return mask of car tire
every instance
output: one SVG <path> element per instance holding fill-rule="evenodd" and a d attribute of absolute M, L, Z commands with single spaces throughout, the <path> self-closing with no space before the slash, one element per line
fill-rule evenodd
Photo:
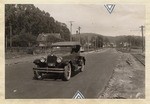
<path fill-rule="evenodd" d="M 64 67 L 63 80 L 66 81 L 70 80 L 71 76 L 71 64 L 70 63 L 68 64 Z"/>
<path fill-rule="evenodd" d="M 34 71 L 34 75 L 33 79 L 38 80 L 42 80 L 43 79 L 42 74 L 43 73 L 35 72 Z"/>
<path fill-rule="evenodd" d="M 84 65 L 85 67 L 84 63 L 84 60 L 81 60 L 80 66 L 81 64 L 80 72 L 83 72 L 84 70 Z"/>

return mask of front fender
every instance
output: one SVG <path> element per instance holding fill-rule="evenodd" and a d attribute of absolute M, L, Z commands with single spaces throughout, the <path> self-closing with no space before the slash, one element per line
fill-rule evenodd
<path fill-rule="evenodd" d="M 64 66 L 70 63 L 72 61 L 68 60 L 64 60 L 66 61 L 62 61 L 62 62 Z"/>
<path fill-rule="evenodd" d="M 46 67 L 47 64 L 45 62 L 41 62 L 40 59 L 35 59 L 33 62 L 34 64 L 40 67 Z"/>
<path fill-rule="evenodd" d="M 40 63 L 40 59 L 36 59 L 32 62 L 35 64 L 39 64 Z"/>

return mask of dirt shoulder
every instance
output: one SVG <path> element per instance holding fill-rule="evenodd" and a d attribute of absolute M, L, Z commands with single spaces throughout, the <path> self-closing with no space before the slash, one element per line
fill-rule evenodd
<path fill-rule="evenodd" d="M 33 62 L 33 60 L 35 60 L 37 58 L 43 57 L 47 55 L 45 54 L 38 54 L 36 55 L 30 55 L 22 57 L 13 58 L 9 59 L 5 59 L 5 65 L 9 65 L 21 63 L 26 62 Z"/>
<path fill-rule="evenodd" d="M 114 71 L 113 75 L 104 91 L 100 96 L 99 98 L 108 99 L 141 99 L 145 98 L 145 67 L 138 61 L 129 53 L 126 53 L 118 52 L 119 56 L 118 63 L 115 68 Z"/>

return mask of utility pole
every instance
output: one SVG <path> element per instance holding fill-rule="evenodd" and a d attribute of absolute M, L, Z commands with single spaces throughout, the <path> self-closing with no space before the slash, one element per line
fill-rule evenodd
<path fill-rule="evenodd" d="M 78 30 L 76 30 L 76 41 L 78 41 L 78 36 L 77 38 L 78 32 Z"/>
<path fill-rule="evenodd" d="M 78 29 L 79 35 L 79 43 L 80 41 L 80 33 L 81 27 L 79 25 Z"/>
<path fill-rule="evenodd" d="M 97 36 L 95 36 L 95 51 L 97 48 Z"/>
<path fill-rule="evenodd" d="M 12 27 L 11 23 L 9 23 L 10 29 L 10 49 L 12 46 Z"/>
<path fill-rule="evenodd" d="M 72 41 L 72 30 L 73 22 L 75 21 L 69 21 L 70 23 L 70 41 Z"/>
<path fill-rule="evenodd" d="M 131 52 L 131 36 L 129 36 L 129 52 Z"/>
<path fill-rule="evenodd" d="M 144 41 L 143 34 L 144 36 L 143 32 L 144 26 L 142 26 L 144 25 L 140 26 L 142 35 L 142 52 L 144 52 Z"/>
<path fill-rule="evenodd" d="M 81 27 L 79 25 L 78 29 L 80 35 L 80 33 Z"/>
<path fill-rule="evenodd" d="M 89 37 L 87 35 L 87 39 L 88 43 L 87 41 L 88 45 L 88 53 L 89 51 Z"/>

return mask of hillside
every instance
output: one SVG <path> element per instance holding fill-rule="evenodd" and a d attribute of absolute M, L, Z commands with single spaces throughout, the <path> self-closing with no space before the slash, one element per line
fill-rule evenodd
<path fill-rule="evenodd" d="M 116 41 L 116 36 L 106 36 L 108 39 L 110 43 L 115 43 Z"/>
<path fill-rule="evenodd" d="M 98 36 L 103 37 L 102 35 L 94 33 L 81 33 L 79 34 L 73 34 L 72 36 L 73 38 L 77 38 L 78 40 L 79 37 L 84 38 L 88 38 L 90 40 L 94 37 Z"/>

